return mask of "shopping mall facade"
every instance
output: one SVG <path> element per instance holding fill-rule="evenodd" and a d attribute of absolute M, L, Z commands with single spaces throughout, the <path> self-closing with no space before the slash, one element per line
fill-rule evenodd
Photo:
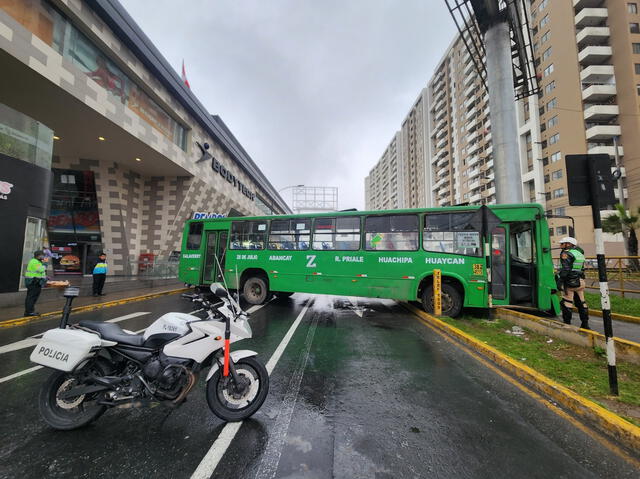
<path fill-rule="evenodd" d="M 22 269 L 35 250 L 48 247 L 52 255 L 52 271 L 57 275 L 88 274 L 91 262 L 102 249 L 108 253 L 112 274 L 134 274 L 138 261 L 174 261 L 179 254 L 183 223 L 196 213 L 221 214 L 277 214 L 291 211 L 221 119 L 209 113 L 116 0 L 0 0 L 0 221 L 2 229 L 0 256 L 0 292 L 18 291 Z"/>

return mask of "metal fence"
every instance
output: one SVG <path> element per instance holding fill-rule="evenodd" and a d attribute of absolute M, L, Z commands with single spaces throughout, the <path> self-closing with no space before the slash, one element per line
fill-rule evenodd
<path fill-rule="evenodd" d="M 135 276 L 143 277 L 147 279 L 155 278 L 160 279 L 176 278 L 178 275 L 178 271 L 179 263 L 174 260 L 156 260 L 149 262 L 137 260 L 128 262 L 129 271 L 128 274 Z"/>
<path fill-rule="evenodd" d="M 640 256 L 612 256 L 606 258 L 606 265 L 610 291 L 620 294 L 624 299 L 625 295 L 632 297 L 640 297 L 640 270 L 637 265 L 640 261 Z M 599 290 L 598 269 L 596 257 L 587 257 L 585 263 L 586 289 Z"/>

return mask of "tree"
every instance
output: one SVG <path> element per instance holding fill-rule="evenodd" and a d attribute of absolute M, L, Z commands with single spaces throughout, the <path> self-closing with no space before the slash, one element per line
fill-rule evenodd
<path fill-rule="evenodd" d="M 602 224 L 603 230 L 608 233 L 623 233 L 624 240 L 626 244 L 629 256 L 638 256 L 638 238 L 635 230 L 640 228 L 640 208 L 638 208 L 637 214 L 633 215 L 628 213 L 621 204 L 615 205 L 616 213 L 605 218 Z M 635 271 L 640 270 L 640 263 L 638 259 L 631 259 L 629 266 Z M 626 231 L 624 231 L 623 226 L 625 227 Z"/>

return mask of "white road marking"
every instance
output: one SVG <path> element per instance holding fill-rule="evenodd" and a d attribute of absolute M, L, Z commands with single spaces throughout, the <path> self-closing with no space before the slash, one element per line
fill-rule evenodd
<path fill-rule="evenodd" d="M 31 368 L 30 368 L 8 376 L 1 378 L 0 379 L 0 383 L 11 380 L 18 377 L 35 371 L 43 368 L 43 366 L 36 366 Z"/>
<path fill-rule="evenodd" d="M 352 305 L 352 311 L 356 313 L 359 317 L 363 317 L 363 308 L 358 306 L 358 301 L 357 297 L 348 296 L 347 298 L 348 298 Z"/>
<path fill-rule="evenodd" d="M 260 467 L 256 475 L 256 479 L 273 479 L 276 475 L 283 448 L 299 393 L 301 383 L 307 364 L 311 347 L 317 326 L 318 322 L 318 318 L 316 315 L 309 329 L 301 357 L 298 366 L 292 375 L 289 384 L 276 420 L 274 431 L 270 434 L 265 451 L 263 455 Z"/>
<path fill-rule="evenodd" d="M 235 422 L 231 423 L 227 423 L 206 454 L 191 477 L 191 479 L 207 479 L 212 475 L 221 459 L 241 426 L 243 422 Z M 265 367 L 270 375 L 308 309 L 311 305 L 313 300 L 309 300 L 291 326 Z M 249 309 L 250 313 L 258 309 L 261 305 L 256 308 L 256 306 Z"/>
<path fill-rule="evenodd" d="M 44 333 L 41 333 L 25 339 L 12 343 L 2 346 L 0 346 L 0 354 L 4 354 L 10 352 L 26 348 L 35 346 Z M 151 313 L 149 312 L 137 312 L 107 320 L 106 322 L 115 323 L 141 316 L 146 315 Z"/>

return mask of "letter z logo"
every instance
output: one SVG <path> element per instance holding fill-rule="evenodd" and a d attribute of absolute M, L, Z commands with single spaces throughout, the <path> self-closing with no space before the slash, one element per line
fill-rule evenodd
<path fill-rule="evenodd" d="M 317 265 L 315 261 L 316 257 L 316 255 L 308 255 L 306 256 L 307 260 L 307 265 L 305 265 L 309 268 L 313 268 L 317 267 Z"/>

